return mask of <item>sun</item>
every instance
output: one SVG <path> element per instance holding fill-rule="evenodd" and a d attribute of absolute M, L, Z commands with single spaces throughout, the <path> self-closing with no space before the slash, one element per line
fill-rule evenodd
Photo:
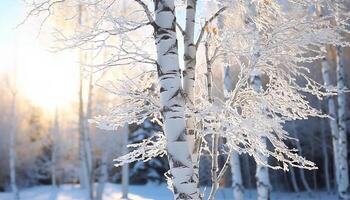
<path fill-rule="evenodd" d="M 17 62 L 17 80 L 18 88 L 35 104 L 41 107 L 47 111 L 54 111 L 56 107 L 63 107 L 76 100 L 77 100 L 77 92 L 79 80 L 79 69 L 73 52 L 69 52 L 51 53 L 44 49 L 38 42 L 25 40 L 27 41 L 25 43 L 20 45 L 20 49 L 18 49 Z"/>

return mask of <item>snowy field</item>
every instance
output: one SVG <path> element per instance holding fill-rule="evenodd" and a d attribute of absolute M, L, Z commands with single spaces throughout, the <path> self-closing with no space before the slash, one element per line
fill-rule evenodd
<path fill-rule="evenodd" d="M 52 190 L 50 186 L 40 186 L 22 190 L 20 194 L 20 200 L 54 200 L 52 199 L 60 200 L 85 200 L 84 192 L 77 186 L 68 185 L 64 185 L 58 189 L 56 198 L 54 198 L 55 194 Z M 129 191 L 130 192 L 129 197 L 130 200 L 171 200 L 172 197 L 170 192 L 165 185 L 148 185 L 144 186 L 130 186 Z M 322 192 L 318 192 L 317 194 L 310 195 L 306 193 L 279 193 L 275 192 L 277 193 L 272 193 L 272 199 L 275 200 L 331 200 L 336 199 L 335 195 Z M 112 184 L 107 184 L 106 186 L 103 200 L 117 200 L 121 199 L 121 189 L 120 185 Z M 226 188 L 218 191 L 216 200 L 231 200 L 233 199 L 230 188 Z M 247 191 L 245 200 L 256 199 L 256 193 L 253 191 Z M 0 193 L 0 200 L 11 200 L 12 198 L 10 193 Z M 204 189 L 208 193 L 210 188 Z"/>

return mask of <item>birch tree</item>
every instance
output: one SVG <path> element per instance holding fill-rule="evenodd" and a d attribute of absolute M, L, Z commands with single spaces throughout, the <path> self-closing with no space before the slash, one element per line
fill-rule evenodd
<path fill-rule="evenodd" d="M 346 121 L 346 107 L 345 86 L 344 67 L 343 54 L 343 50 L 341 46 L 337 46 L 337 54 L 336 58 L 337 66 L 336 70 L 337 80 L 337 85 L 338 95 L 337 99 L 338 105 L 338 132 L 339 136 L 338 141 L 339 146 L 338 148 L 339 152 L 338 156 L 339 160 L 338 165 L 339 170 L 338 175 L 338 194 L 340 199 L 348 199 L 350 194 L 349 193 L 350 188 L 349 183 L 348 165 L 347 150 L 347 144 Z"/>
<path fill-rule="evenodd" d="M 128 199 L 128 194 L 129 176 L 129 166 L 130 165 L 126 164 L 122 166 L 122 199 Z M 125 124 L 122 131 L 122 146 L 123 144 L 122 151 L 123 155 L 127 154 L 128 150 L 127 148 L 129 132 L 129 128 L 128 124 Z"/>
<path fill-rule="evenodd" d="M 10 88 L 12 96 L 11 107 L 11 115 L 10 113 L 11 124 L 9 134 L 9 141 L 8 145 L 9 151 L 9 160 L 10 178 L 10 182 L 13 198 L 15 200 L 19 200 L 19 193 L 16 182 L 16 139 L 17 121 L 16 108 L 17 90 L 12 88 Z"/>
<path fill-rule="evenodd" d="M 149 1 L 135 0 L 131 4 L 143 10 L 142 15 L 132 10 L 128 15 L 120 16 L 115 11 L 118 5 L 117 1 L 100 2 L 96 3 L 99 14 L 92 26 L 85 31 L 68 36 L 60 37 L 66 48 L 83 47 L 92 43 L 97 50 L 108 48 L 115 50 L 110 59 L 103 63 L 94 66 L 96 70 L 102 70 L 109 67 L 125 65 L 155 65 L 156 70 L 146 72 L 132 80 L 127 80 L 117 88 L 112 86 L 110 92 L 122 98 L 124 103 L 111 108 L 109 113 L 103 116 L 98 116 L 92 120 L 99 127 L 105 129 L 114 129 L 126 123 L 142 123 L 147 117 L 163 126 L 164 134 L 157 134 L 137 144 L 130 146 L 136 149 L 117 159 L 117 166 L 140 160 L 146 161 L 157 156 L 168 155 L 170 170 L 167 174 L 168 184 L 174 195 L 174 199 L 201 199 L 198 183 L 196 161 L 196 148 L 211 152 L 205 137 L 216 135 L 227 142 L 222 146 L 227 158 L 222 169 L 214 170 L 212 184 L 217 185 L 228 166 L 233 152 L 246 153 L 253 157 L 258 165 L 275 169 L 289 170 L 289 166 L 316 170 L 315 164 L 301 156 L 293 149 L 288 148 L 285 142 L 292 138 L 283 127 L 285 122 L 312 117 L 326 117 L 310 105 L 305 96 L 305 92 L 320 98 L 336 94 L 336 90 L 324 87 L 310 78 L 305 64 L 323 58 L 325 53 L 322 48 L 327 44 L 347 45 L 337 26 L 330 24 L 329 17 L 314 20 L 306 10 L 315 2 L 309 0 L 294 0 L 288 1 L 293 9 L 287 13 L 277 1 L 252 1 L 259 14 L 250 16 L 248 21 L 257 28 L 244 24 L 249 7 L 242 1 L 221 1 L 217 12 L 212 16 L 205 16 L 203 27 L 199 29 L 195 47 L 203 44 L 201 40 L 207 36 L 213 21 L 218 15 L 225 15 L 225 21 L 219 37 L 213 38 L 209 46 L 217 57 L 227 56 L 228 60 L 239 67 L 238 81 L 233 90 L 227 94 L 225 100 L 219 100 L 214 105 L 210 100 L 207 88 L 203 83 L 205 75 L 199 71 L 191 75 L 188 62 L 195 56 L 191 35 L 186 35 L 189 57 L 184 76 L 188 76 L 187 80 L 182 76 L 179 61 L 176 27 L 183 33 L 175 18 L 175 0 L 155 0 L 152 5 Z M 261 92 L 256 92 L 248 80 L 254 70 L 259 70 L 267 80 L 266 88 Z M 44 0 L 44 4 L 34 4 L 31 15 L 51 10 L 59 1 Z M 196 89 L 193 105 L 187 101 L 193 83 Z M 196 31 L 193 21 L 188 21 L 188 32 Z M 195 10 L 192 3 L 188 10 L 190 19 Z M 267 158 L 277 161 L 275 166 L 267 162 Z M 145 89 L 150 87 L 157 88 L 155 93 Z M 132 38 L 130 33 L 138 33 L 137 37 Z M 154 49 L 147 46 L 154 41 Z M 215 186 L 212 195 L 219 189 Z M 79 2 L 89 6 L 89 2 Z M 266 148 L 268 142 L 272 148 Z M 202 79 L 194 79 L 194 75 Z M 238 23 L 235 19 L 243 20 Z"/>
<path fill-rule="evenodd" d="M 232 181 L 233 195 L 235 200 L 243 200 L 244 198 L 244 188 L 242 178 L 241 165 L 239 156 L 238 152 L 232 152 L 232 157 L 230 161 L 231 171 L 232 177 Z M 233 88 L 234 88 L 233 84 L 232 73 L 232 68 L 230 71 L 230 65 L 228 65 L 225 70 L 225 78 L 224 82 L 225 84 L 225 88 L 227 92 L 232 92 Z"/>

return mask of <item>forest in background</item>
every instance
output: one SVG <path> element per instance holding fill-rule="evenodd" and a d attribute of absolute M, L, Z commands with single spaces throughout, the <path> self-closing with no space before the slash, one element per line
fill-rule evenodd
<path fill-rule="evenodd" d="M 164 122 L 158 109 L 151 103 L 159 97 L 158 91 L 163 91 L 156 82 L 156 74 L 162 74 L 155 67 L 153 62 L 156 58 L 152 30 L 148 21 L 155 16 L 153 10 L 150 17 L 148 13 L 153 7 L 136 0 L 131 3 L 124 1 L 117 3 L 106 1 L 95 4 L 88 1 L 49 1 L 45 4 L 34 4 L 31 15 L 38 15 L 47 9 L 52 12 L 47 19 L 42 16 L 33 23 L 44 23 L 40 39 L 44 43 L 50 41 L 51 51 L 69 51 L 79 71 L 74 99 L 63 106 L 58 105 L 49 111 L 37 104 L 17 86 L 16 62 L 9 68 L 13 69 L 1 75 L 0 91 L 4 94 L 0 97 L 0 109 L 2 113 L 0 120 L 0 168 L 0 191 L 6 191 L 18 190 L 39 185 L 48 185 L 79 184 L 85 188 L 93 187 L 94 183 L 98 183 L 96 189 L 87 189 L 96 199 L 106 183 L 121 183 L 123 174 L 121 164 L 128 163 L 127 175 L 129 184 L 141 185 L 153 182 L 165 184 L 168 180 L 163 176 L 169 169 L 168 156 L 161 152 L 151 152 L 163 137 L 156 135 L 163 131 Z M 185 15 L 188 2 L 197 2 L 197 15 L 204 14 L 195 27 L 204 31 L 193 35 L 197 38 L 202 38 L 196 51 L 198 82 L 195 86 L 201 99 L 195 102 L 208 98 L 209 104 L 197 104 L 209 108 L 227 96 L 226 92 L 240 84 L 242 64 L 229 57 L 238 52 L 220 51 L 227 48 L 223 43 L 235 46 L 235 42 L 226 42 L 237 38 L 225 38 L 222 32 L 236 31 L 231 27 L 242 22 L 229 21 L 236 13 L 221 12 L 221 5 L 227 6 L 229 11 L 235 7 L 228 6 L 226 1 L 213 2 L 189 1 L 176 3 L 177 15 L 181 23 L 177 25 L 177 39 L 184 43 L 179 46 L 179 55 L 188 53 L 186 37 L 179 35 L 188 29 Z M 293 118 L 297 120 L 286 120 L 283 127 L 293 139 L 284 142 L 289 149 L 297 149 L 300 155 L 313 162 L 318 169 L 308 169 L 288 167 L 289 171 L 269 169 L 265 166 L 268 181 L 267 190 L 279 191 L 315 193 L 319 191 L 335 192 L 337 187 L 334 151 L 331 119 L 319 117 L 306 107 L 305 115 L 310 115 L 310 119 Z M 337 87 L 337 67 L 339 63 L 338 49 L 328 46 L 324 58 L 308 61 L 305 65 L 310 71 L 306 76 L 322 85 L 329 84 L 331 87 L 320 87 L 321 92 L 333 94 L 319 99 L 310 90 L 299 91 L 312 107 L 332 116 L 329 103 L 331 98 L 337 111 L 339 107 L 338 98 L 334 93 L 331 86 Z M 257 168 L 262 166 L 249 154 L 249 150 L 236 156 L 241 175 L 239 186 L 240 190 L 257 188 Z M 204 150 L 200 156 L 198 183 L 204 187 L 212 185 L 212 159 L 215 154 L 209 150 Z M 230 137 L 224 136 L 218 139 L 217 166 L 220 169 L 225 167 L 230 147 L 226 147 Z M 217 186 L 237 188 L 237 181 L 232 173 L 238 173 L 230 166 L 238 164 L 231 162 Z M 344 80 L 345 88 L 350 88 L 350 48 L 344 45 L 342 59 L 344 67 Z M 214 131 L 219 128 L 210 126 L 216 120 L 209 114 L 198 126 L 206 135 L 208 130 Z M 272 84 L 271 77 L 254 74 L 260 82 L 260 88 L 267 90 Z M 349 93 L 345 91 L 345 124 L 349 125 Z M 129 158 L 134 163 L 118 158 L 136 149 L 141 157 Z M 286 166 L 276 161 L 272 153 L 266 162 L 273 166 Z M 261 20 L 268 20 L 255 13 L 248 5 L 244 11 Z M 259 22 L 254 21 L 256 28 L 246 21 L 247 31 L 257 32 Z M 212 138 L 209 134 L 202 137 L 208 139 L 205 148 L 213 148 Z M 190 66 L 186 57 L 179 65 L 179 69 L 183 70 Z M 270 5 L 264 1 L 264 7 L 252 0 L 255 9 L 265 9 Z M 250 59 L 255 59 L 257 49 L 252 48 L 251 57 L 242 58 L 243 63 Z M 263 37 L 270 32 L 262 28 L 261 35 L 250 35 L 254 38 Z M 296 76 L 295 83 L 305 86 L 305 79 Z M 149 152 L 138 152 L 137 148 L 143 145 L 150 148 Z M 212 83 L 212 92 L 202 93 L 209 83 Z M 126 144 L 141 144 L 125 151 Z M 336 1 L 333 5 L 343 4 L 347 12 L 349 4 Z M 327 83 L 325 79 L 325 64 L 329 67 Z M 273 143 L 265 143 L 265 149 L 273 149 Z M 12 178 L 11 165 L 15 172 L 15 184 Z M 349 131 L 345 130 L 345 140 L 349 140 Z M 212 70 L 210 78 L 206 79 L 208 69 Z M 217 111 L 208 109 L 200 114 Z M 350 42 L 346 32 L 344 42 Z M 262 69 L 271 61 L 264 61 Z M 153 158 L 153 154 L 160 154 L 161 157 Z M 326 44 L 320 42 L 314 46 L 323 44 L 326 49 Z M 312 57 L 314 52 L 306 50 Z M 123 138 L 128 134 L 127 143 Z M 287 1 L 277 1 L 277 5 Z M 350 149 L 347 144 L 346 155 Z M 119 17 L 115 17 L 113 13 L 118 13 Z M 257 42 L 249 45 L 261 45 Z M 134 102 L 134 108 L 128 105 Z M 306 161 L 302 165 L 309 166 Z"/>

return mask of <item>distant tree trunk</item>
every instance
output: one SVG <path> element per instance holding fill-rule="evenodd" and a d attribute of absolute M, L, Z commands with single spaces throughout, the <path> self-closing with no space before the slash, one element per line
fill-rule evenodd
<path fill-rule="evenodd" d="M 59 131 L 58 116 L 58 111 L 56 107 L 54 122 L 54 124 L 52 132 L 52 142 L 51 167 L 51 171 L 52 187 L 55 189 L 57 186 L 56 178 L 56 174 L 57 156 L 57 146 L 56 141 L 57 143 L 57 136 Z"/>
<path fill-rule="evenodd" d="M 347 144 L 346 121 L 346 103 L 345 88 L 345 84 L 343 54 L 343 48 L 337 45 L 337 58 L 336 56 L 337 64 L 336 72 L 337 76 L 337 81 L 338 99 L 337 97 L 338 105 L 338 132 L 339 136 L 338 140 L 339 148 L 339 159 L 338 166 L 339 170 L 338 177 L 339 182 L 338 185 L 338 194 L 340 199 L 350 199 L 349 192 L 349 181 L 347 151 Z"/>
<path fill-rule="evenodd" d="M 214 127 L 212 135 L 211 153 L 212 155 L 211 176 L 211 190 L 209 195 L 208 200 L 213 200 L 215 197 L 216 192 L 219 186 L 219 183 L 217 179 L 218 167 L 218 153 L 219 137 Z M 212 86 L 213 86 L 212 62 L 210 58 L 209 57 L 209 45 L 207 41 L 206 40 L 205 47 L 205 52 L 207 71 L 206 75 L 207 83 L 208 101 L 212 104 L 214 103 Z"/>
<path fill-rule="evenodd" d="M 265 166 L 257 164 L 256 173 L 256 178 L 257 190 L 258 200 L 269 200 L 270 198 L 270 194 L 271 186 L 269 178 L 269 175 L 268 168 Z M 261 76 L 256 74 L 252 76 L 252 83 L 253 87 L 256 92 L 262 92 L 262 89 Z M 260 148 L 266 148 L 266 138 L 261 138 L 262 142 L 265 146 Z M 268 162 L 268 158 L 264 156 L 265 161 Z"/>
<path fill-rule="evenodd" d="M 270 184 L 268 168 L 265 166 L 264 166 L 257 164 L 256 174 L 257 194 L 258 195 L 257 199 L 260 200 L 270 200 L 270 190 L 271 186 Z M 266 146 L 266 138 L 262 138 L 263 141 Z M 267 161 L 268 158 L 267 157 L 263 158 L 266 159 L 265 161 Z M 261 147 L 264 148 L 266 147 Z"/>
<path fill-rule="evenodd" d="M 316 133 L 313 132 L 309 133 L 310 137 L 308 138 L 310 142 L 311 160 L 316 160 L 315 155 L 316 151 L 315 142 L 315 134 Z M 311 173 L 312 173 L 313 189 L 315 191 L 317 191 L 318 186 L 317 183 L 317 170 L 312 170 Z"/>
<path fill-rule="evenodd" d="M 244 198 L 244 187 L 242 181 L 242 177 L 240 164 L 239 155 L 236 151 L 232 155 L 230 163 L 231 163 L 232 182 L 233 194 L 235 200 L 243 200 Z"/>
<path fill-rule="evenodd" d="M 81 187 L 86 189 L 89 200 L 93 199 L 92 167 L 91 150 L 91 145 L 89 139 L 88 127 L 87 120 L 87 115 L 91 113 L 91 101 L 90 97 L 91 93 L 91 75 L 90 73 L 89 88 L 89 98 L 87 108 L 86 116 L 84 110 L 83 91 L 84 87 L 83 88 L 84 82 L 84 68 L 83 64 L 86 60 L 87 54 L 80 51 L 79 54 L 80 63 L 79 75 L 80 73 L 79 86 L 79 147 L 81 167 L 83 173 L 83 177 L 80 177 L 80 181 Z M 78 5 L 78 25 L 81 27 L 83 24 L 83 9 L 82 5 Z"/>
<path fill-rule="evenodd" d="M 155 16 L 155 21 L 154 25 L 155 31 L 155 42 L 157 49 L 157 63 L 158 77 L 160 88 L 160 103 L 162 107 L 162 115 L 164 123 L 164 130 L 167 142 L 167 150 L 170 168 L 170 170 L 167 176 L 171 181 L 169 186 L 171 187 L 174 194 L 174 199 L 201 199 L 201 196 L 199 192 L 198 184 L 195 182 L 193 165 L 191 157 L 192 152 L 189 151 L 189 146 L 186 140 L 185 104 L 185 100 L 183 94 L 182 84 L 178 56 L 178 48 L 176 34 L 176 21 L 174 0 L 163 1 L 159 0 L 154 0 Z"/>
<path fill-rule="evenodd" d="M 327 148 L 327 141 L 325 129 L 325 119 L 321 118 L 321 131 L 320 129 L 321 134 L 322 144 L 323 162 L 323 172 L 325 176 L 325 181 L 327 192 L 330 192 L 331 190 L 330 182 L 329 169 L 329 158 Z M 319 102 L 320 106 L 320 110 L 323 110 L 322 102 L 320 100 Z"/>
<path fill-rule="evenodd" d="M 337 115 L 336 108 L 334 100 L 332 96 L 328 97 L 327 96 L 328 111 L 328 115 L 332 118 L 329 118 L 329 124 L 331 129 L 332 141 L 333 152 L 335 173 L 335 180 L 337 185 L 339 185 L 339 178 L 338 180 L 339 174 L 338 176 L 339 170 L 338 166 L 339 158 L 339 154 L 338 145 L 339 147 L 338 140 L 339 136 L 338 132 L 337 121 L 338 116 Z M 324 85 L 327 87 L 332 87 L 330 80 L 329 70 L 329 66 L 326 59 L 325 58 L 322 62 L 322 74 Z"/>
<path fill-rule="evenodd" d="M 16 139 L 17 122 L 16 111 L 16 99 L 17 95 L 16 92 L 12 92 L 11 114 L 11 124 L 9 138 L 9 159 L 10 177 L 10 181 L 13 197 L 14 200 L 19 200 L 19 194 L 18 189 L 16 183 L 16 152 L 15 148 L 16 144 L 15 145 Z"/>
<path fill-rule="evenodd" d="M 108 157 L 109 151 L 108 148 L 106 151 L 105 149 L 101 157 L 100 173 L 98 186 L 96 190 L 96 196 L 95 200 L 102 200 L 104 190 L 106 182 L 108 181 L 108 159 L 107 161 Z"/>
<path fill-rule="evenodd" d="M 242 174 L 241 169 L 239 156 L 238 152 L 233 152 L 231 158 L 230 163 L 231 167 L 232 181 L 233 195 L 235 200 L 243 200 L 244 198 L 244 188 L 242 180 Z M 226 67 L 224 75 L 224 85 L 226 90 L 230 92 L 232 91 L 234 87 L 233 85 L 234 85 L 231 72 L 230 67 L 226 58 L 225 59 L 225 63 Z"/>
<path fill-rule="evenodd" d="M 304 187 L 308 193 L 312 193 L 312 191 L 309 185 L 305 176 L 305 174 L 304 169 L 300 168 L 300 170 L 299 170 L 302 183 Z M 292 127 L 291 136 L 297 139 L 298 139 L 297 134 L 296 126 L 294 121 L 290 122 L 292 123 Z M 296 141 L 295 144 L 297 148 L 299 155 L 300 155 L 304 154 L 301 152 L 303 152 L 299 141 Z"/>
<path fill-rule="evenodd" d="M 128 199 L 128 194 L 129 176 L 129 168 L 128 164 L 124 164 L 122 167 L 122 199 Z M 128 124 L 125 124 L 122 131 L 122 142 L 123 140 L 122 149 L 122 155 L 126 155 L 128 152 L 127 146 L 128 144 L 129 128 Z"/>
<path fill-rule="evenodd" d="M 252 171 L 249 159 L 250 157 L 250 156 L 246 154 L 244 155 L 243 156 L 243 166 L 246 166 L 243 168 L 243 172 L 245 172 L 243 176 L 244 177 L 246 177 L 247 183 L 246 181 L 247 187 L 245 188 L 253 188 L 253 180 L 251 172 Z"/>
<path fill-rule="evenodd" d="M 86 117 L 84 113 L 83 91 L 83 67 L 81 63 L 80 66 L 80 76 L 79 97 L 79 148 L 80 156 L 79 156 L 81 164 L 82 171 L 83 173 L 80 182 L 82 188 L 86 189 L 88 196 L 89 200 L 93 199 L 93 192 L 91 174 L 91 164 L 89 163 L 89 159 L 88 155 L 90 154 L 89 152 L 89 148 L 87 142 L 87 140 L 88 142 L 86 130 L 87 131 Z"/>
<path fill-rule="evenodd" d="M 87 178 L 88 180 L 89 188 L 92 188 L 89 192 L 91 198 L 93 198 L 94 188 L 94 183 L 93 170 L 94 172 L 93 166 L 92 147 L 90 138 L 91 134 L 89 125 L 88 121 L 92 116 L 92 109 L 93 89 L 93 71 L 91 67 L 90 69 L 89 76 L 88 95 L 86 111 L 86 115 L 84 117 L 84 147 L 86 155 L 86 159 L 89 175 Z"/>
<path fill-rule="evenodd" d="M 297 181 L 294 169 L 292 166 L 289 166 L 291 179 L 292 183 L 292 185 L 294 192 L 299 193 L 300 191 Z"/>

